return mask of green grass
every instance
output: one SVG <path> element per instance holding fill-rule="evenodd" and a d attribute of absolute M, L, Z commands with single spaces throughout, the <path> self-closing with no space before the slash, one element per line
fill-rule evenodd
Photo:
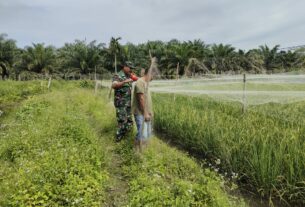
<path fill-rule="evenodd" d="M 40 94 L 48 92 L 47 84 L 48 86 L 48 81 L 43 80 L 39 81 L 0 81 L 0 110 L 6 112 L 8 111 L 21 101 L 29 97 Z M 79 87 L 86 88 L 93 88 L 93 81 L 60 81 L 56 80 L 52 82 L 50 91 L 53 90 L 68 90 Z"/>
<path fill-rule="evenodd" d="M 3 206 L 33 206 L 37 205 L 48 206 L 99 206 L 105 196 L 104 188 L 108 177 L 108 172 L 105 171 L 106 159 L 102 149 L 103 145 L 94 132 L 88 123 L 88 118 L 84 112 L 83 105 L 87 100 L 79 95 L 87 95 L 78 91 L 70 93 L 57 92 L 30 98 L 22 104 L 11 117 L 6 120 L 7 126 L 1 133 L 0 156 L 1 165 L 0 204 Z"/>
<path fill-rule="evenodd" d="M 247 206 L 244 202 L 239 199 L 232 196 L 228 196 L 224 190 L 225 186 L 225 181 L 216 174 L 210 170 L 201 168 L 194 159 L 188 157 L 188 155 L 168 146 L 164 143 L 156 138 L 152 138 L 149 148 L 141 155 L 135 155 L 130 142 L 126 141 L 119 145 L 117 149 L 123 158 L 123 174 L 126 178 L 130 187 L 128 197 L 129 206 L 205 206 L 210 207 L 217 206 L 221 207 L 230 206 Z"/>
<path fill-rule="evenodd" d="M 39 82 L 34 81 L 24 82 L 4 81 L 0 81 L 0 110 L 5 110 L 3 109 L 9 108 L 10 105 L 14 105 L 15 103 L 20 101 L 31 95 L 39 94 L 43 91 L 41 87 Z"/>
<path fill-rule="evenodd" d="M 156 138 L 142 156 L 135 155 L 132 147 L 133 135 L 120 144 L 114 143 L 114 138 L 116 123 L 113 105 L 108 100 L 107 91 L 103 91 L 94 97 L 91 82 L 54 82 L 52 92 L 45 91 L 39 92 L 45 94 L 32 93 L 26 97 L 18 97 L 10 100 L 19 102 L 2 121 L 0 135 L 0 206 L 108 206 L 113 205 L 113 196 L 119 196 L 119 192 L 126 193 L 119 198 L 120 206 L 246 206 L 243 202 L 227 194 L 224 188 L 224 181 L 214 173 L 207 169 L 203 168 L 185 154 L 171 148 Z M 8 91 L 15 91 L 17 95 L 24 86 L 41 86 L 36 82 L 20 82 Z M 119 189 L 127 187 L 126 192 Z M 3 93 L 4 97 L 12 94 Z"/>
<path fill-rule="evenodd" d="M 305 141 L 304 139 L 305 129 L 304 109 L 305 103 L 303 102 L 288 105 L 272 104 L 268 104 L 256 107 L 250 107 L 249 112 L 243 115 L 241 112 L 241 105 L 235 102 L 227 103 L 218 102 L 207 97 L 196 97 L 180 96 L 176 95 L 175 100 L 172 95 L 163 94 L 154 96 L 155 118 L 155 126 L 158 131 L 166 134 L 166 137 L 193 153 L 204 155 L 212 160 L 221 158 L 222 168 L 230 172 L 239 173 L 239 179 L 241 183 L 254 190 L 263 197 L 277 198 L 284 199 L 291 203 L 298 203 L 304 205 L 305 195 Z"/>

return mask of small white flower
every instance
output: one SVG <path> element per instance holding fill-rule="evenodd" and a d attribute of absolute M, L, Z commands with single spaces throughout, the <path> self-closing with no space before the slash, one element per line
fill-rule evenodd
<path fill-rule="evenodd" d="M 221 164 L 221 160 L 219 159 L 218 158 L 215 162 L 216 165 L 220 165 Z"/>

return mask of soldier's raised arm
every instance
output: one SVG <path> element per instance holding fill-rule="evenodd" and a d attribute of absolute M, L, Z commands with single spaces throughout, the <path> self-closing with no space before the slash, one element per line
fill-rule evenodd
<path fill-rule="evenodd" d="M 119 77 L 118 75 L 114 75 L 112 82 L 112 87 L 113 89 L 117 89 L 121 88 L 125 83 L 127 83 L 134 81 L 130 78 L 123 81 L 120 81 Z"/>

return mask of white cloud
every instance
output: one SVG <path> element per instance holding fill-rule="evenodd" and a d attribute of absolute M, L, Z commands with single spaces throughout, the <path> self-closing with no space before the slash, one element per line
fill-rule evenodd
<path fill-rule="evenodd" d="M 76 39 L 96 40 L 107 43 L 112 36 L 121 36 L 124 43 L 128 41 L 135 43 L 144 42 L 148 40 L 160 40 L 167 41 L 173 38 L 183 40 L 201 39 L 207 43 L 222 43 L 231 44 L 236 47 L 244 49 L 254 48 L 262 44 L 289 46 L 305 43 L 304 37 L 305 27 L 305 14 L 303 10 L 305 2 L 301 1 L 285 0 L 246 1 L 242 0 L 152 0 L 89 0 L 85 1 L 67 0 L 12 0 L 8 1 L 0 0 L 0 33 L 7 33 L 9 37 L 17 40 L 18 45 L 23 46 L 36 42 L 41 42 L 61 46 L 66 42 L 71 42 Z"/>

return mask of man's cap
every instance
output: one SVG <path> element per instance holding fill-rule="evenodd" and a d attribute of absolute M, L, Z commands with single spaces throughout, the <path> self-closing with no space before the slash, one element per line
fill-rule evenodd
<path fill-rule="evenodd" d="M 123 64 L 123 66 L 126 66 L 132 69 L 133 69 L 137 68 L 131 63 L 133 62 L 127 61 L 126 60 Z"/>

